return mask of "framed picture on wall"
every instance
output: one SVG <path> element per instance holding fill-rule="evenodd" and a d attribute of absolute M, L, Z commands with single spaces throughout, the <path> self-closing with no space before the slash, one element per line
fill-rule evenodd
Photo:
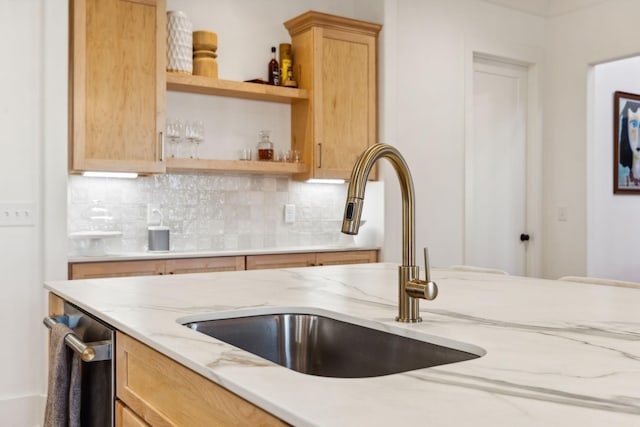
<path fill-rule="evenodd" d="M 614 194 L 640 194 L 640 95 L 617 91 L 614 95 L 614 157 L 613 170 Z"/>

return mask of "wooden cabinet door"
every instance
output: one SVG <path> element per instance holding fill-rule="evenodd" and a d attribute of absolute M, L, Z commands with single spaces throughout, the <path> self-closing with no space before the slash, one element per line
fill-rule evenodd
<path fill-rule="evenodd" d="M 377 251 L 372 250 L 370 251 L 356 251 L 334 252 L 318 253 L 316 256 L 316 265 L 322 266 L 350 264 L 371 263 L 377 262 Z"/>
<path fill-rule="evenodd" d="M 245 269 L 245 256 L 236 256 L 234 257 L 195 258 L 177 259 L 167 260 L 165 263 L 165 274 L 171 274 L 197 273 L 204 272 L 236 271 Z"/>
<path fill-rule="evenodd" d="M 84 279 L 110 277 L 141 276 L 164 274 L 165 270 L 165 262 L 162 260 L 144 260 L 142 261 L 127 261 L 103 262 L 73 263 L 69 265 L 69 279 Z"/>
<path fill-rule="evenodd" d="M 161 137 L 164 127 L 165 94 L 166 86 L 166 11 L 165 0 L 71 0 L 72 8 L 70 78 L 71 98 L 70 115 L 72 126 L 70 131 L 69 164 L 70 171 L 126 171 L 144 173 L 164 172 Z"/>
<path fill-rule="evenodd" d="M 283 426 L 287 424 L 217 384 L 134 339 L 118 331 L 116 335 L 115 363 L 116 369 L 116 396 L 150 425 L 173 426 Z"/>
<path fill-rule="evenodd" d="M 115 406 L 115 427 L 148 427 L 149 425 L 140 418 L 120 401 L 116 399 Z"/>
<path fill-rule="evenodd" d="M 360 154 L 368 147 L 376 143 L 376 122 L 377 118 L 376 99 L 376 40 L 371 36 L 321 28 L 315 38 L 318 55 L 316 81 L 320 80 L 314 99 L 316 115 L 315 136 L 318 158 L 314 164 L 315 176 L 319 178 L 349 178 L 353 167 Z"/>
<path fill-rule="evenodd" d="M 292 145 L 295 150 L 301 151 L 304 162 L 312 165 L 309 173 L 294 176 L 298 179 L 319 178 L 333 178 L 348 179 L 354 164 L 360 154 L 369 146 L 377 143 L 377 37 L 381 25 L 314 12 L 308 12 L 284 23 L 291 36 L 294 59 L 294 70 L 300 87 L 310 91 L 311 99 L 307 102 L 300 102 L 292 105 Z"/>
<path fill-rule="evenodd" d="M 349 251 L 331 252 L 309 253 L 282 254 L 272 255 L 255 255 L 246 257 L 246 270 L 285 268 L 349 264 L 377 262 L 377 250 L 371 250 L 369 251 Z"/>
<path fill-rule="evenodd" d="M 69 279 L 82 279 L 106 277 L 140 276 L 164 274 L 177 274 L 207 272 L 244 270 L 245 256 L 229 257 L 194 258 L 159 260 L 121 261 L 105 262 L 73 263 L 69 265 Z"/>
<path fill-rule="evenodd" d="M 246 257 L 246 270 L 267 269 L 302 267 L 306 267 L 315 265 L 315 253 L 296 253 L 294 254 L 257 255 L 255 255 Z"/>

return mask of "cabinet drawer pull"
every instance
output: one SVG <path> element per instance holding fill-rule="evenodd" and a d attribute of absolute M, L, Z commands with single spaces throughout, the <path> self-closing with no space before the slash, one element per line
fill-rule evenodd
<path fill-rule="evenodd" d="M 320 169 L 322 168 L 322 143 L 318 143 L 318 164 L 317 168 Z"/>
<path fill-rule="evenodd" d="M 160 161 L 164 161 L 165 159 L 165 143 L 164 132 L 162 131 L 159 132 L 160 153 Z"/>

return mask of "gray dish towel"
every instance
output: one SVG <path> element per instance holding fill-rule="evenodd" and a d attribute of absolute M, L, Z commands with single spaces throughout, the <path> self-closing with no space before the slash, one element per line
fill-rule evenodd
<path fill-rule="evenodd" d="M 52 327 L 50 337 L 48 391 L 45 412 L 44 427 L 80 427 L 80 377 L 81 361 L 78 355 L 68 348 L 65 343 L 65 337 L 73 331 L 61 322 Z"/>

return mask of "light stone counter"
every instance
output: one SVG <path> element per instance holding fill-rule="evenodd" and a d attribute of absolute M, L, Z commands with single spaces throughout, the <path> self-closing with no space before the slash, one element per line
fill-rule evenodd
<path fill-rule="evenodd" d="M 506 426 L 640 426 L 640 289 L 634 289 L 436 269 L 431 272 L 441 291 L 436 301 L 420 301 L 423 323 L 408 325 L 392 321 L 397 313 L 397 265 L 380 264 L 163 276 L 48 282 L 45 286 L 57 294 L 91 312 L 117 328 L 227 388 L 291 424 L 305 426 Z M 180 325 L 177 321 L 206 319 L 239 309 L 246 313 L 261 313 L 276 307 L 307 308 L 316 313 L 333 312 L 338 319 L 356 318 L 358 323 L 415 337 L 435 336 L 483 348 L 487 354 L 474 360 L 380 377 L 359 379 L 335 379 L 299 374 Z"/>

